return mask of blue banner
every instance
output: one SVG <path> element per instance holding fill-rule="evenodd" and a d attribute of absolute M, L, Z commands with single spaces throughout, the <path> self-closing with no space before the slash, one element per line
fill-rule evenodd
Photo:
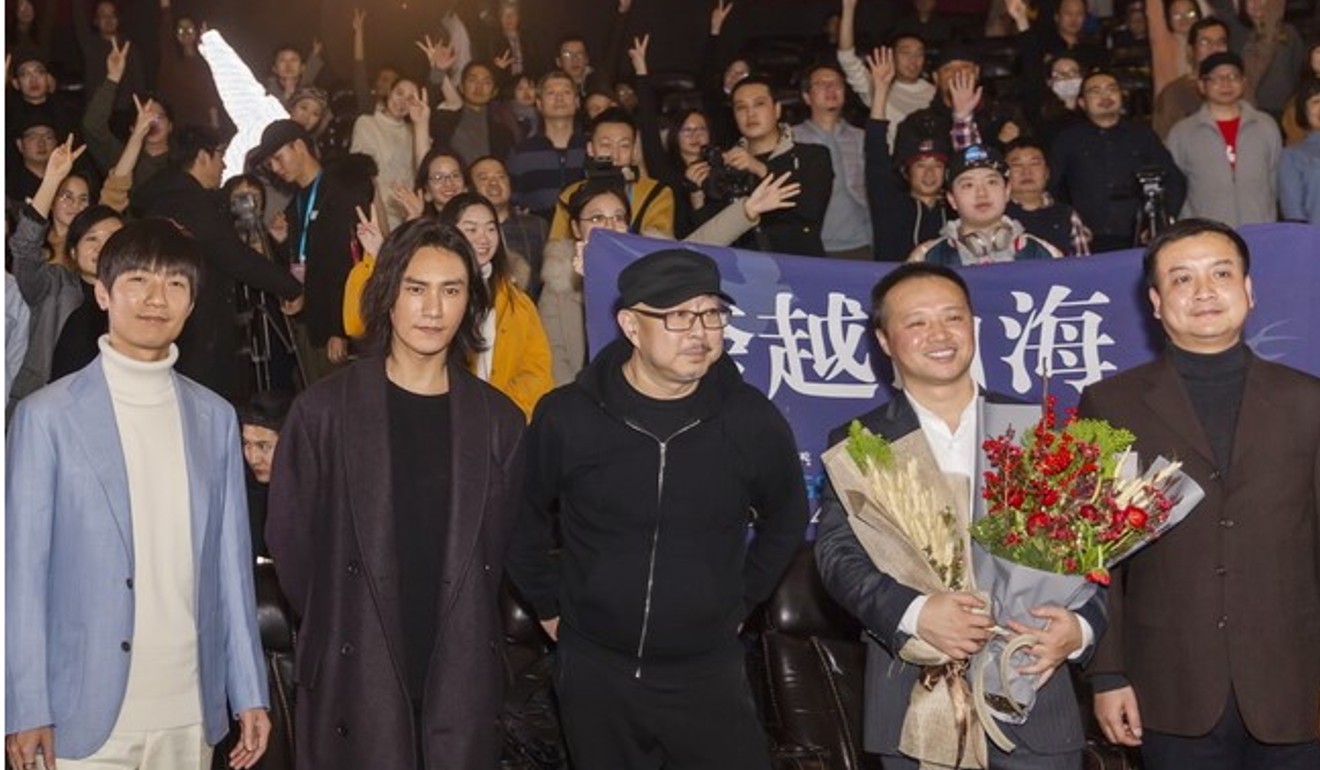
<path fill-rule="evenodd" d="M 811 258 L 684 244 L 713 257 L 720 267 L 724 291 L 737 301 L 725 348 L 749 381 L 774 401 L 793 427 L 809 480 L 820 478 L 819 458 L 829 430 L 891 398 L 892 372 L 867 325 L 871 287 L 893 264 Z M 1153 315 L 1141 273 L 1141 250 L 1127 250 L 1088 257 L 964 268 L 975 310 L 979 352 L 973 368 L 975 378 L 989 389 L 1031 401 L 1040 400 L 1045 379 L 1062 406 L 1073 405 L 1086 385 L 1153 358 L 1163 346 L 1163 332 Z M 1245 332 L 1250 346 L 1261 356 L 1320 376 L 1320 228 L 1311 225 L 1277 224 L 1241 228 L 1253 258 L 1250 272 L 1256 301 Z M 617 273 L 637 257 L 675 243 L 596 230 L 586 251 L 585 293 L 589 347 L 593 354 L 617 336 L 614 309 Z"/>

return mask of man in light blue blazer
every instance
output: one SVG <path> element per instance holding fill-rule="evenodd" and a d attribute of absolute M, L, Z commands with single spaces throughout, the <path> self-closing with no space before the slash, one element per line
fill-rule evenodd
<path fill-rule="evenodd" d="M 100 256 L 95 296 L 109 317 L 109 333 L 100 340 L 101 355 L 85 368 L 29 396 L 18 405 L 9 428 L 6 463 L 6 749 L 11 769 L 30 770 L 57 759 L 59 768 L 209 769 L 213 745 L 226 735 L 233 712 L 243 733 L 229 760 L 234 768 L 252 767 L 263 754 L 270 729 L 267 684 L 257 628 L 242 459 L 234 411 L 227 402 L 171 369 L 178 352 L 173 343 L 192 309 L 202 268 L 195 242 L 168 220 L 146 220 L 126 226 L 107 241 Z"/>

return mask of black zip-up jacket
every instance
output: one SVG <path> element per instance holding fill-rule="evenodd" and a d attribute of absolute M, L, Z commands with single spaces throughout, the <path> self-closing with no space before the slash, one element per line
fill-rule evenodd
<path fill-rule="evenodd" d="M 528 432 L 524 508 L 506 561 L 510 576 L 543 620 L 560 616 L 561 627 L 616 657 L 635 661 L 639 678 L 646 667 L 695 661 L 728 649 L 748 611 L 769 596 L 802 540 L 808 517 L 804 478 L 794 439 L 785 419 L 765 396 L 745 382 L 726 354 L 704 376 L 693 400 L 692 420 L 667 438 L 652 436 L 633 419 L 606 379 L 631 356 L 632 344 L 620 339 L 601 351 L 575 382 L 552 391 L 538 405 Z M 562 539 L 561 558 L 554 562 L 551 514 L 556 502 Z M 748 544 L 748 522 L 755 522 L 756 537 Z"/>

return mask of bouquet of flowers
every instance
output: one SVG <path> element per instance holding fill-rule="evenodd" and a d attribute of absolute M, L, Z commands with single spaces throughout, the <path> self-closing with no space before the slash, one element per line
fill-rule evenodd
<path fill-rule="evenodd" d="M 984 510 L 970 528 L 975 546 L 973 563 L 978 583 L 990 590 L 994 616 L 1001 625 L 1008 619 L 1039 626 L 1029 610 L 1050 603 L 1074 610 L 1086 603 L 1100 586 L 1109 585 L 1109 570 L 1181 521 L 1204 495 L 1202 489 L 1180 471 L 1181 463 L 1158 458 L 1144 473 L 1136 473 L 1136 459 L 1132 454 L 1133 434 L 1101 420 L 1081 420 L 1072 409 L 1060 425 L 1052 396 L 1046 402 L 1043 416 L 1016 442 L 1013 428 L 983 442 L 987 463 L 980 495 Z M 1035 678 L 1016 674 L 1014 669 L 1031 661 L 1025 650 L 1036 640 L 1026 635 L 1010 642 L 999 636 L 986 646 L 975 666 L 985 673 L 986 699 L 999 720 L 1023 723 L 1035 699 Z"/>
<path fill-rule="evenodd" d="M 848 523 L 875 565 L 896 580 L 923 593 L 970 589 L 973 578 L 968 559 L 970 544 L 968 532 L 970 480 L 962 476 L 960 485 L 942 473 L 920 430 L 891 443 L 854 421 L 848 439 L 829 449 L 822 457 L 835 491 L 848 514 Z M 895 655 L 906 662 L 921 667 L 922 673 L 911 694 L 900 743 L 900 751 L 921 761 L 923 767 L 987 767 L 986 729 L 997 730 L 990 715 L 973 696 L 966 675 L 967 661 L 954 661 L 923 640 L 913 637 Z"/>

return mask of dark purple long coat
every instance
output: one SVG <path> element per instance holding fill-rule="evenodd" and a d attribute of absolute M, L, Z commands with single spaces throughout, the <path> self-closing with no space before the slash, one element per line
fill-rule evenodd
<path fill-rule="evenodd" d="M 418 767 L 410 704 L 402 673 L 403 649 L 391 497 L 390 444 L 387 428 L 386 381 L 383 359 L 371 357 L 316 384 L 297 399 L 281 432 L 271 482 L 267 540 L 282 585 L 302 621 L 297 647 L 296 765 L 302 770 L 370 767 L 409 770 Z M 450 366 L 452 477 L 449 526 L 445 539 L 437 639 L 426 686 L 423 721 L 426 768 L 496 768 L 501 750 L 496 724 L 504 686 L 502 652 L 504 636 L 497 601 L 505 551 L 520 494 L 524 416 L 511 401 L 461 368 Z"/>

